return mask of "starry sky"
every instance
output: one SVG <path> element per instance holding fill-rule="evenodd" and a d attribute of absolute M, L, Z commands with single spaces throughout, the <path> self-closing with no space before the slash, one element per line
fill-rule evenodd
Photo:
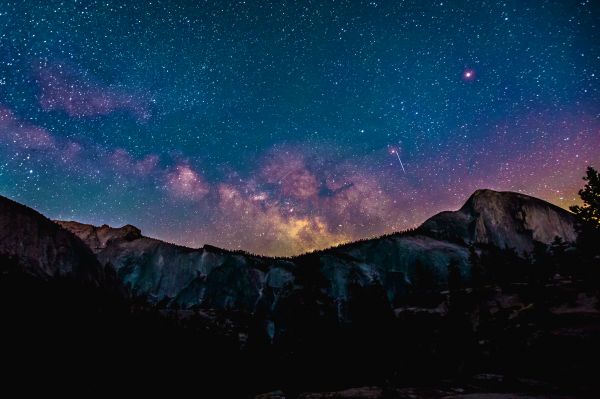
<path fill-rule="evenodd" d="M 140 227 L 144 234 L 195 248 L 206 244 L 270 255 L 289 255 L 413 227 L 438 211 L 458 208 L 476 188 L 520 191 L 565 207 L 576 201 L 586 165 L 600 167 L 600 4 L 591 0 L 504 1 L 186 1 L 0 1 L 0 194 L 35 208 L 51 218 L 117 226 L 129 223 Z"/>

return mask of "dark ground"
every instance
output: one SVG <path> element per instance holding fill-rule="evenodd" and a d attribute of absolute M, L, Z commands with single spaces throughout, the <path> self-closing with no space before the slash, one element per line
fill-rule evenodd
<path fill-rule="evenodd" d="M 17 261 L 3 258 L 0 279 L 0 310 L 2 337 L 2 381 L 7 388 L 15 384 L 21 392 L 31 389 L 89 394 L 101 392 L 190 392 L 199 397 L 253 397 L 261 393 L 276 392 L 262 397 L 346 398 L 471 397 L 485 393 L 542 397 L 595 397 L 600 387 L 597 367 L 600 351 L 600 315 L 597 291 L 592 285 L 565 277 L 552 278 L 544 283 L 518 282 L 455 288 L 449 292 L 430 291 L 411 296 L 393 307 L 386 305 L 385 292 L 375 287 L 355 287 L 349 309 L 352 323 L 337 323 L 332 306 L 320 290 L 307 286 L 289 295 L 279 322 L 286 328 L 269 344 L 260 322 L 241 314 L 226 314 L 208 310 L 157 310 L 141 300 L 125 299 L 118 288 L 86 286 L 68 279 L 40 280 L 20 272 Z M 353 387 L 372 387 L 340 392 Z"/>

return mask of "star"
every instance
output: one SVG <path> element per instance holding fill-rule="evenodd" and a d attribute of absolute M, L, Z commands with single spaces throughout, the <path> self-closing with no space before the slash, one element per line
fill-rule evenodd
<path fill-rule="evenodd" d="M 542 7 L 514 1 L 510 8 L 464 0 L 425 2 L 417 8 L 396 2 L 326 2 L 318 7 L 280 7 L 271 2 L 252 6 L 225 0 L 215 0 L 210 8 L 199 2 L 112 1 L 147 11 L 134 25 L 124 6 L 106 10 L 105 2 L 90 1 L 86 11 L 39 2 L 2 2 L 0 17 L 6 28 L 0 38 L 0 195 L 11 195 L 28 205 L 39 206 L 51 217 L 70 215 L 103 223 L 119 220 L 139 226 L 159 238 L 198 248 L 206 243 L 268 255 L 290 255 L 342 241 L 371 237 L 420 224 L 439 209 L 456 205 L 476 188 L 491 187 L 506 190 L 521 190 L 568 207 L 587 165 L 600 166 L 600 99 L 597 12 L 584 0 L 577 6 L 565 7 L 562 0 L 545 0 Z"/>
<path fill-rule="evenodd" d="M 468 82 L 474 81 L 476 77 L 476 71 L 473 69 L 468 68 L 464 70 L 463 71 L 462 76 L 462 80 Z"/>

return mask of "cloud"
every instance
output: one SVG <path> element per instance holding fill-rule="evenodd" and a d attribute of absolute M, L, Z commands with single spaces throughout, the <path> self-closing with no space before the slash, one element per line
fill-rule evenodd
<path fill-rule="evenodd" d="M 281 151 L 270 151 L 268 160 L 263 166 L 260 172 L 261 176 L 266 182 L 279 185 L 282 195 L 297 199 L 305 200 L 316 197 L 319 189 L 319 185 L 316 176 L 306 167 L 306 163 L 303 155 L 298 152 L 292 152 L 288 150 Z"/>
<path fill-rule="evenodd" d="M 56 145 L 54 137 L 45 129 L 22 121 L 16 118 L 14 114 L 10 109 L 0 106 L 0 140 L 13 147 L 24 149 L 39 150 L 47 150 L 55 148 Z"/>
<path fill-rule="evenodd" d="M 203 198 L 209 193 L 210 189 L 208 184 L 199 173 L 192 168 L 189 164 L 184 163 L 180 163 L 170 172 L 166 175 L 166 188 L 170 195 L 178 199 L 193 201 L 199 200 Z"/>
<path fill-rule="evenodd" d="M 218 208 L 220 217 L 218 229 L 220 238 L 230 242 L 232 247 L 238 247 L 261 253 L 268 253 L 274 255 L 285 255 L 296 254 L 328 246 L 350 239 L 342 233 L 338 233 L 331 231 L 325 219 L 320 216 L 312 216 L 302 212 L 296 213 L 295 209 L 282 201 L 274 200 L 264 193 L 258 193 L 245 187 L 238 187 L 228 184 L 219 184 L 218 189 Z"/>
<path fill-rule="evenodd" d="M 390 222 L 396 218 L 399 212 L 399 204 L 393 201 L 390 193 L 382 187 L 380 181 L 383 180 L 379 174 L 368 170 L 356 171 L 346 165 L 341 165 L 336 174 L 338 179 L 326 178 L 325 186 L 329 194 L 321 198 L 321 205 L 326 211 L 327 217 L 331 224 L 341 226 L 342 230 L 348 231 L 354 237 L 362 237 L 366 235 L 380 234 L 384 232 L 385 227 L 389 226 Z"/>
<path fill-rule="evenodd" d="M 171 205 L 189 210 L 187 224 L 188 236 L 171 240 L 199 246 L 207 242 L 229 248 L 240 248 L 263 254 L 280 255 L 297 254 L 388 231 L 391 221 L 396 220 L 399 206 L 381 186 L 382 177 L 369 169 L 345 162 L 342 157 L 324 156 L 303 146 L 278 146 L 266 151 L 244 177 L 239 171 L 223 177 L 210 184 L 196 166 L 187 160 L 175 159 L 175 165 L 167 168 L 161 166 L 159 156 L 153 153 L 138 158 L 124 148 L 109 149 L 95 144 L 77 142 L 53 136 L 41 127 L 25 123 L 16 117 L 9 109 L 0 107 L 0 140 L 4 141 L 12 148 L 36 149 L 37 160 L 59 169 L 69 178 L 80 179 L 119 193 L 148 193 L 148 189 L 161 191 L 171 199 Z M 164 197 L 153 195 L 150 209 L 164 208 Z M 145 194 L 136 201 L 147 200 Z"/>
<path fill-rule="evenodd" d="M 326 151 L 321 153 L 299 145 L 295 146 L 277 146 L 266 152 L 257 162 L 255 169 L 249 172 L 249 179 L 243 179 L 237 174 L 231 179 L 218 185 L 217 224 L 212 226 L 221 246 L 225 243 L 228 248 L 241 248 L 254 252 L 275 255 L 290 255 L 327 247 L 359 238 L 386 233 L 398 218 L 400 203 L 392 199 L 392 195 L 381 186 L 382 176 L 364 167 L 343 162 L 343 158 L 335 156 Z"/>
<path fill-rule="evenodd" d="M 41 107 L 46 111 L 62 111 L 71 117 L 90 117 L 109 114 L 118 111 L 125 111 L 130 113 L 139 121 L 144 121 L 150 118 L 150 112 L 148 102 L 142 96 L 129 92 L 122 88 L 111 85 L 105 85 L 91 79 L 83 73 L 61 64 L 42 65 L 37 68 L 36 75 L 40 89 L 38 100 Z"/>
<path fill-rule="evenodd" d="M 0 104 L 0 142 L 9 150 L 22 150 L 30 156 L 34 155 L 37 160 L 46 162 L 52 166 L 62 165 L 61 168 L 80 174 L 100 174 L 108 178 L 117 173 L 122 176 L 128 176 L 135 180 L 141 177 L 147 177 L 159 179 L 166 171 L 159 167 L 159 157 L 155 154 L 147 154 L 141 159 L 135 159 L 129 152 L 122 148 L 111 150 L 96 145 L 79 143 L 50 133 L 47 129 L 24 121 L 16 116 L 12 110 Z"/>
<path fill-rule="evenodd" d="M 85 141 L 77 142 L 19 118 L 10 108 L 0 106 L 0 150 L 9 166 L 4 169 L 21 179 L 18 166 L 25 160 L 55 169 L 62 180 L 98 187 L 106 201 L 125 197 L 130 201 L 142 204 L 140 212 L 160 216 L 161 222 L 150 223 L 162 237 L 183 244 L 198 246 L 208 243 L 231 249 L 243 249 L 267 255 L 292 255 L 366 237 L 371 237 L 412 227 L 436 212 L 459 207 L 476 188 L 486 187 L 532 194 L 564 206 L 574 203 L 584 167 L 598 161 L 599 126 L 597 118 L 567 115 L 541 119 L 534 116 L 495 127 L 487 136 L 471 140 L 460 147 L 442 147 L 434 154 L 407 153 L 405 174 L 384 147 L 360 158 L 321 146 L 317 150 L 304 145 L 276 145 L 267 150 L 250 165 L 236 171 L 227 170 L 209 183 L 196 164 L 180 155 L 135 154 L 124 148 L 109 148 Z M 524 147 L 510 138 L 539 131 L 531 137 Z M 173 166 L 161 166 L 161 159 Z M 65 190 L 71 190 L 73 185 L 65 184 Z M 174 232 L 166 233 L 171 225 Z"/>
<path fill-rule="evenodd" d="M 77 158 L 77 157 L 81 155 L 84 149 L 81 145 L 75 142 L 70 141 L 63 147 L 61 152 L 60 157 L 63 162 L 70 162 Z"/>
<path fill-rule="evenodd" d="M 147 155 L 141 160 L 135 160 L 129 152 L 122 148 L 118 148 L 108 155 L 108 159 L 115 169 L 121 173 L 128 174 L 132 174 L 146 176 L 158 170 L 158 165 L 159 159 L 158 155 L 152 154 Z"/>

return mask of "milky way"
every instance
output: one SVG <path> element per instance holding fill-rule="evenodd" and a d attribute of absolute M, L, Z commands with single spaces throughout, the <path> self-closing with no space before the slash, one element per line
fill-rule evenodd
<path fill-rule="evenodd" d="M 213 245 L 271 255 L 289 255 L 413 227 L 435 212 L 459 207 L 473 190 L 482 187 L 523 192 L 565 207 L 575 202 L 586 165 L 600 167 L 600 8 L 592 1 L 528 1 L 484 2 L 457 1 L 191 2 L 134 1 L 0 2 L 0 193 L 35 208 L 53 218 L 112 225 L 135 224 L 150 236 L 189 246 Z"/>

